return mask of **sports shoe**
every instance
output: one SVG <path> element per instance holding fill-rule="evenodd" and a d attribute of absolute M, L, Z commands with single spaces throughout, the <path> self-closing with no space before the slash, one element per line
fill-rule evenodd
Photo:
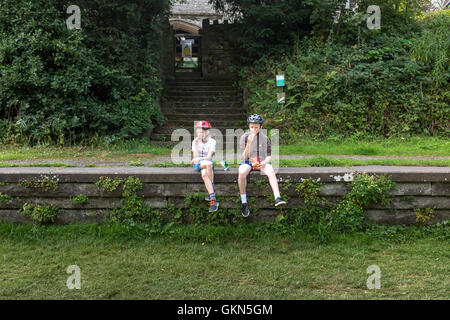
<path fill-rule="evenodd" d="M 275 206 L 277 206 L 281 205 L 286 204 L 286 202 L 282 197 L 278 197 L 275 201 Z"/>
<path fill-rule="evenodd" d="M 218 210 L 219 202 L 213 200 L 213 201 L 210 202 L 210 207 L 209 212 L 214 212 Z"/>
<path fill-rule="evenodd" d="M 241 212 L 244 217 L 248 217 L 250 213 L 248 206 L 248 203 L 242 203 Z"/>

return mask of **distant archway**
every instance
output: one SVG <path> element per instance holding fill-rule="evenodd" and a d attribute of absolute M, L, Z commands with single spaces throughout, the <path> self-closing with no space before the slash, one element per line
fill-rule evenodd
<path fill-rule="evenodd" d="M 171 20 L 169 21 L 173 28 L 173 30 L 177 30 L 182 31 L 186 33 L 194 34 L 198 34 L 201 27 L 200 27 L 195 24 L 191 23 L 181 20 Z"/>

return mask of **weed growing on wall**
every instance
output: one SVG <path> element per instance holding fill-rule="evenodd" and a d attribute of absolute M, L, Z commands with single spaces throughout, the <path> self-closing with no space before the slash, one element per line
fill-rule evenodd
<path fill-rule="evenodd" d="M 55 222 L 55 220 L 61 213 L 61 209 L 54 205 L 53 204 L 49 205 L 39 205 L 41 204 L 36 205 L 25 203 L 20 211 L 21 214 L 25 216 L 31 217 L 32 221 L 36 224 L 46 224 Z"/>

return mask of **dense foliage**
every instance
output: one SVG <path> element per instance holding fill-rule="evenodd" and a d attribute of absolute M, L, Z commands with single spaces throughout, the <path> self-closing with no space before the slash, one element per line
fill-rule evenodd
<path fill-rule="evenodd" d="M 276 56 L 290 51 L 296 40 L 311 33 L 321 34 L 331 27 L 339 1 L 331 0 L 287 0 L 283 1 L 275 0 L 210 0 L 214 5 L 216 9 L 227 14 L 234 22 L 238 31 L 234 36 L 240 52 L 240 60 L 245 64 L 250 64 L 264 56 Z"/>
<path fill-rule="evenodd" d="M 258 59 L 239 67 L 241 84 L 248 92 L 247 105 L 251 112 L 258 112 L 267 118 L 266 126 L 279 129 L 285 141 L 295 141 L 296 137 L 303 136 L 323 138 L 333 136 L 373 137 L 417 134 L 434 135 L 448 135 L 450 114 L 448 84 L 450 76 L 449 62 L 450 40 L 448 33 L 450 26 L 450 15 L 448 10 L 424 15 L 419 5 L 407 7 L 400 1 L 360 1 L 358 10 L 343 10 L 332 27 L 320 33 L 312 31 L 309 35 L 295 41 L 292 47 L 273 55 L 264 55 Z M 369 30 L 365 24 L 369 15 L 365 12 L 369 3 L 379 5 L 381 9 L 381 30 Z M 278 104 L 275 75 L 280 70 L 284 72 L 286 79 L 286 104 Z"/>
<path fill-rule="evenodd" d="M 449 81 L 450 17 L 448 9 L 424 16 L 422 9 L 429 0 L 357 0 L 358 7 L 353 10 L 345 9 L 346 0 L 209 0 L 217 7 L 234 16 L 239 32 L 235 37 L 239 51 L 241 84 L 249 93 L 247 103 L 250 111 L 263 113 L 269 127 L 278 128 L 283 124 L 282 137 L 291 140 L 298 136 L 324 137 L 337 136 L 387 136 L 411 134 L 445 135 L 449 133 Z M 162 122 L 163 118 L 158 106 L 163 76 L 160 71 L 161 29 L 169 14 L 170 0 L 138 0 L 106 2 L 101 0 L 81 0 L 76 3 L 81 9 L 81 30 L 68 30 L 66 24 L 68 3 L 62 0 L 3 0 L 0 9 L 0 142 L 15 142 L 33 144 L 57 143 L 64 144 L 104 137 L 107 142 L 135 137 Z M 287 85 L 285 89 L 287 99 L 284 105 L 277 105 L 274 77 L 278 70 L 285 72 Z M 366 25 L 368 5 L 379 5 L 381 10 L 381 30 L 369 30 Z"/>
<path fill-rule="evenodd" d="M 75 3 L 81 8 L 81 30 L 68 30 L 66 20 L 71 16 L 66 12 L 68 5 L 65 0 L 3 0 L 0 9 L 0 141 L 27 143 L 50 143 L 57 142 L 64 144 L 87 139 L 97 135 L 104 136 L 110 141 L 134 137 L 163 120 L 157 103 L 161 85 L 159 70 L 160 33 L 161 23 L 166 22 L 169 6 L 168 0 L 139 0 L 122 1 L 80 0 Z"/>

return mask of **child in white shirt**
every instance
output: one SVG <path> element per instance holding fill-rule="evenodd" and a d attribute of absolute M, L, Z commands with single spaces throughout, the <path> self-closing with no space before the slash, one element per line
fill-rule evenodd
<path fill-rule="evenodd" d="M 195 124 L 194 130 L 197 136 L 192 143 L 193 158 L 191 162 L 195 171 L 200 171 L 208 193 L 204 200 L 210 201 L 210 207 L 209 212 L 214 212 L 218 210 L 219 203 L 216 200 L 214 188 L 214 158 L 216 142 L 209 134 L 209 130 L 213 126 L 207 121 L 200 121 Z"/>

